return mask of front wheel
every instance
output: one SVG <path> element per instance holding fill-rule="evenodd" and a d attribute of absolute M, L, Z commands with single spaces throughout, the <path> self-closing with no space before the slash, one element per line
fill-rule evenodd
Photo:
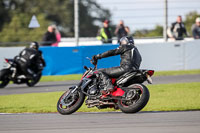
<path fill-rule="evenodd" d="M 82 92 L 78 91 L 76 91 L 72 93 L 72 90 L 67 90 L 59 99 L 57 105 L 57 110 L 60 114 L 64 115 L 68 115 L 73 113 L 79 109 L 83 103 L 85 98 L 85 96 Z"/>
<path fill-rule="evenodd" d="M 125 97 L 126 95 L 126 100 L 119 100 L 118 102 L 118 106 L 122 112 L 127 113 L 135 113 L 143 109 L 148 102 L 149 100 L 150 95 L 147 87 L 141 84 L 134 84 L 127 87 L 129 88 L 128 91 L 127 90 Z"/>
<path fill-rule="evenodd" d="M 28 85 L 26 86 L 32 87 L 39 82 L 40 79 L 42 75 L 41 73 L 39 74 L 33 79 L 28 79 L 26 83 Z"/>

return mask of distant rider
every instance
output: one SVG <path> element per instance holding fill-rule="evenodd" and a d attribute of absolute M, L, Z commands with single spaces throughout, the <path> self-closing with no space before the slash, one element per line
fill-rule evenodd
<path fill-rule="evenodd" d="M 18 56 L 16 56 L 14 60 L 16 61 L 19 66 L 21 70 L 25 76 L 31 79 L 35 77 L 36 75 L 37 77 L 37 72 L 41 70 L 45 66 L 45 62 L 43 58 L 42 57 L 42 51 L 39 50 L 39 46 L 38 42 L 33 42 L 29 45 L 31 46 L 28 48 L 23 49 Z"/>
<path fill-rule="evenodd" d="M 94 54 L 93 59 L 94 63 L 97 63 L 98 59 L 104 58 L 117 55 L 120 55 L 121 59 L 120 66 L 116 67 L 101 69 L 98 70 L 100 77 L 102 80 L 102 84 L 104 85 L 104 89 L 102 90 L 101 91 L 102 94 L 108 94 L 114 90 L 114 86 L 113 86 L 110 78 L 108 77 L 114 77 L 112 78 L 118 77 L 131 70 L 134 70 L 139 69 L 142 59 L 140 54 L 138 50 L 134 44 L 134 41 L 132 37 L 129 37 L 125 36 L 127 37 L 122 37 L 120 40 L 120 46 L 117 48 L 116 49 L 107 51 L 101 54 L 95 55 Z"/>

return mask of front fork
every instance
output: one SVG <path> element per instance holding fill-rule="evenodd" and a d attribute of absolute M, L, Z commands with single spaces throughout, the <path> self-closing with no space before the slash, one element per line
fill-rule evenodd
<path fill-rule="evenodd" d="M 73 94 L 77 91 L 80 91 L 86 95 L 88 95 L 84 90 L 92 80 L 92 79 L 87 78 L 83 78 L 79 84 L 77 86 L 73 86 L 69 88 L 69 90 L 70 92 L 65 94 L 65 95 L 62 96 L 61 101 L 62 105 L 66 105 L 64 101 L 66 99 L 67 99 Z"/>
<path fill-rule="evenodd" d="M 71 104 L 71 102 L 73 102 L 72 100 L 70 103 L 66 103 L 65 100 L 69 98 L 71 95 L 72 97 L 72 95 L 78 88 L 78 86 L 72 86 L 74 87 L 70 87 L 68 92 L 63 95 L 60 101 L 60 102 L 62 105 L 63 106 L 67 106 Z"/>

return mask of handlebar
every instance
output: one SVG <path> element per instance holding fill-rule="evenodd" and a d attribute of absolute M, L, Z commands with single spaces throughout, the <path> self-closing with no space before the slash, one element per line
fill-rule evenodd
<path fill-rule="evenodd" d="M 94 65 L 94 70 L 97 69 L 97 63 L 94 63 L 94 60 L 89 58 L 90 57 L 86 57 L 86 60 L 87 58 L 90 62 L 90 63 Z M 83 67 L 86 69 L 86 66 Z"/>

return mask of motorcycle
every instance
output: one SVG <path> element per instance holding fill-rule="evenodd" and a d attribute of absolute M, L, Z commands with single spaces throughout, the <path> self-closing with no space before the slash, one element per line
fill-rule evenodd
<path fill-rule="evenodd" d="M 43 65 L 41 62 L 40 66 L 41 66 L 40 70 L 37 70 L 36 72 L 36 76 L 35 74 L 34 78 L 31 78 L 23 74 L 23 73 L 17 64 L 13 59 L 5 59 L 5 63 L 7 64 L 7 67 L 1 70 L 0 71 L 0 88 L 5 88 L 3 87 L 7 86 L 10 81 L 14 81 L 12 82 L 16 84 L 21 84 L 26 83 L 27 85 L 27 86 L 31 87 L 35 85 L 37 83 L 38 83 L 42 75 L 42 71 L 44 66 Z"/>
<path fill-rule="evenodd" d="M 154 73 L 154 70 L 131 70 L 128 72 L 117 78 L 114 78 L 110 77 L 114 86 L 114 91 L 109 94 L 104 94 L 100 93 L 100 90 L 103 89 L 100 83 L 100 79 L 101 80 L 96 72 L 97 68 L 97 64 L 95 64 L 91 59 L 90 61 L 94 66 L 94 68 L 89 68 L 85 66 L 84 67 L 86 70 L 82 77 L 80 82 L 78 85 L 70 87 L 59 99 L 57 103 L 57 110 L 60 114 L 64 115 L 68 115 L 73 113 L 77 111 L 82 105 L 84 101 L 88 108 L 95 107 L 99 109 L 109 108 L 120 109 L 122 112 L 127 113 L 135 113 L 143 109 L 148 102 L 149 100 L 150 94 L 148 89 L 145 85 L 141 84 L 145 81 L 152 85 L 152 81 L 151 77 Z"/>

